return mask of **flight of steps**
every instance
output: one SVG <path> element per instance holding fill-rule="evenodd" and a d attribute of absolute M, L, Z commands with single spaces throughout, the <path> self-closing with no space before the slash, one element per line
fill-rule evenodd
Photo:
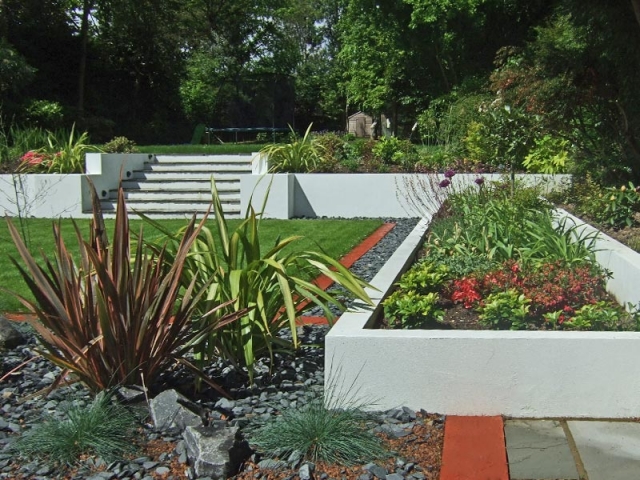
<path fill-rule="evenodd" d="M 240 175 L 251 174 L 252 155 L 155 155 L 146 163 L 143 170 L 135 171 L 122 183 L 129 212 L 139 212 L 153 218 L 190 218 L 194 213 L 203 214 L 211 205 L 211 180 L 213 175 L 226 218 L 240 218 Z M 101 201 L 104 214 L 115 213 L 117 190 L 113 190 L 109 192 L 109 198 Z"/>

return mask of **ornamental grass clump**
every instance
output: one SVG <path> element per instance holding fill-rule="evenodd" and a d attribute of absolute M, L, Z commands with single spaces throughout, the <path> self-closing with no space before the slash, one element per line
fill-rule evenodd
<path fill-rule="evenodd" d="M 79 252 L 79 262 L 73 257 L 62 238 L 60 221 L 52 224 L 56 251 L 51 259 L 43 253 L 41 261 L 35 260 L 9 218 L 7 220 L 9 231 L 24 265 L 12 259 L 35 299 L 31 300 L 15 294 L 36 318 L 31 322 L 39 337 L 42 355 L 62 369 L 54 386 L 71 373 L 95 393 L 117 385 L 151 385 L 159 375 L 177 362 L 197 371 L 183 356 L 212 331 L 229 324 L 247 311 L 241 308 L 218 315 L 218 309 L 225 306 L 210 301 L 209 308 L 216 316 L 216 322 L 194 325 L 192 317 L 200 300 L 207 291 L 208 282 L 202 281 L 197 288 L 198 275 L 185 285 L 181 281 L 189 250 L 200 233 L 206 217 L 196 226 L 194 216 L 179 239 L 168 264 L 164 247 L 153 254 L 146 249 L 141 228 L 136 249 L 132 251 L 128 217 L 123 190 L 119 189 L 113 239 L 109 245 L 98 196 L 92 184 L 93 214 L 89 241 L 85 240 L 74 221 L 74 225 Z"/>
<path fill-rule="evenodd" d="M 16 440 L 12 447 L 23 458 L 31 460 L 35 457 L 50 463 L 71 465 L 83 455 L 96 455 L 108 462 L 121 458 L 134 450 L 132 442 L 136 421 L 135 416 L 124 407 L 112 401 L 111 395 L 101 391 L 90 405 L 83 407 L 74 406 L 65 411 L 63 418 L 46 417 Z"/>
<path fill-rule="evenodd" d="M 372 461 L 385 455 L 386 451 L 380 438 L 375 435 L 367 423 L 369 417 L 363 410 L 364 406 L 354 402 L 341 402 L 331 398 L 327 403 L 322 397 L 314 399 L 305 406 L 296 409 L 286 410 L 280 415 L 249 432 L 249 443 L 267 456 L 285 459 L 295 452 L 300 452 L 306 460 L 313 462 L 323 462 L 348 466 Z"/>

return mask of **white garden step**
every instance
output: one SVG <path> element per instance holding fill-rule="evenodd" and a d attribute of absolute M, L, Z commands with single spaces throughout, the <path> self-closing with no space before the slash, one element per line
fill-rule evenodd
<path fill-rule="evenodd" d="M 175 191 L 184 192 L 192 191 L 207 192 L 211 193 L 211 184 L 210 180 L 202 181 L 198 180 L 190 181 L 176 181 L 169 178 L 164 180 L 140 181 L 123 181 L 122 185 L 125 191 L 164 191 L 171 192 Z M 216 180 L 216 188 L 220 193 L 230 191 L 235 192 L 239 192 L 239 182 L 236 180 Z"/>
<path fill-rule="evenodd" d="M 217 164 L 241 164 L 250 165 L 255 156 L 250 154 L 246 155 L 214 155 L 216 156 L 195 154 L 193 155 L 155 155 L 149 163 L 152 164 L 165 164 L 163 163 L 177 164 L 208 163 L 213 161 Z"/>
<path fill-rule="evenodd" d="M 128 180 L 143 181 L 210 181 L 213 173 L 215 181 L 239 182 L 241 177 L 240 173 L 210 172 L 192 172 L 194 171 L 166 172 L 134 171 Z"/>
<path fill-rule="evenodd" d="M 160 202 L 156 201 L 127 201 L 127 209 L 132 212 L 137 211 L 145 213 L 149 212 L 160 213 L 177 213 L 181 214 L 185 213 L 190 215 L 197 212 L 203 213 L 207 211 L 211 205 L 210 202 L 184 201 L 164 201 Z M 233 202 L 224 202 L 221 198 L 221 203 L 225 214 L 230 213 L 240 213 L 240 204 Z M 102 200 L 101 205 L 104 212 L 115 212 L 116 208 L 116 202 L 109 200 Z"/>
<path fill-rule="evenodd" d="M 175 164 L 165 163 L 167 164 L 145 164 L 145 168 L 144 172 L 166 172 L 177 173 L 202 172 L 217 173 L 251 173 L 251 165 L 241 164 L 205 164 L 201 163 L 185 164 L 181 163 Z"/>
<path fill-rule="evenodd" d="M 139 191 L 125 191 L 125 197 L 127 203 L 138 202 L 159 202 L 163 203 L 182 202 L 204 202 L 208 204 L 212 202 L 212 196 L 210 191 L 200 192 L 184 192 L 162 191 L 155 192 Z M 240 204 L 240 196 L 239 192 L 220 192 L 219 199 L 224 203 L 235 203 Z"/>
<path fill-rule="evenodd" d="M 215 156 L 197 155 L 151 155 L 143 170 L 133 171 L 122 184 L 129 209 L 133 214 L 134 210 L 156 218 L 188 218 L 194 213 L 204 214 L 211 204 L 211 178 L 215 181 L 225 216 L 232 218 L 240 218 L 240 179 L 243 175 L 251 174 L 251 161 L 254 155 L 219 155 Z M 108 200 L 102 200 L 103 211 L 108 215 L 114 213 L 117 191 L 110 191 Z"/>

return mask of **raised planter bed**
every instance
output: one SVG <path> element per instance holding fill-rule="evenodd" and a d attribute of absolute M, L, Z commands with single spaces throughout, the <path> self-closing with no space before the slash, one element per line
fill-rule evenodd
<path fill-rule="evenodd" d="M 640 333 L 632 332 L 504 331 L 424 330 L 384 330 L 373 328 L 382 312 L 380 302 L 389 292 L 393 284 L 412 262 L 423 240 L 429 222 L 422 221 L 371 283 L 379 292 L 369 292 L 378 306 L 372 310 L 358 310 L 344 314 L 326 337 L 325 382 L 335 392 L 357 392 L 358 397 L 377 402 L 372 408 L 386 409 L 404 405 L 450 415 L 504 415 L 516 417 L 572 417 L 623 418 L 640 416 Z M 640 254 L 602 234 L 597 241 L 597 261 L 614 274 L 606 287 L 620 302 L 637 304 L 640 300 Z M 589 232 L 591 228 L 565 212 L 560 212 Z"/>

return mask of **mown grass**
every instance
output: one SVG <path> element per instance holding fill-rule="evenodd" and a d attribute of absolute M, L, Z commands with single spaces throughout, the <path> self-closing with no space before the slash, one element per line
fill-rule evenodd
<path fill-rule="evenodd" d="M 304 237 L 299 241 L 295 242 L 284 251 L 297 251 L 310 250 L 323 251 L 333 258 L 340 258 L 348 252 L 381 225 L 381 221 L 374 219 L 355 220 L 339 219 L 323 219 L 319 220 L 301 219 L 291 220 L 263 220 L 260 227 L 261 243 L 266 249 L 274 244 L 279 235 L 282 238 L 295 235 Z M 11 238 L 5 221 L 0 221 L 0 288 L 7 289 L 32 298 L 18 270 L 10 261 L 10 257 L 19 258 Z M 51 257 L 54 245 L 52 231 L 52 219 L 24 219 L 22 225 L 17 219 L 13 219 L 14 225 L 22 232 L 31 251 L 39 259 L 41 250 Z M 25 307 L 13 296 L 5 291 L 0 291 L 0 312 L 16 312 L 25 311 Z M 71 219 L 62 219 L 62 234 L 68 247 L 75 255 L 78 251 Z M 144 225 L 144 239 L 151 240 L 161 237 L 161 233 L 149 225 Z M 161 220 L 165 227 L 175 231 L 186 224 L 186 220 Z M 86 219 L 75 220 L 85 238 L 88 238 L 90 221 Z M 137 233 L 143 224 L 141 220 L 131 220 L 131 231 Z M 113 220 L 105 219 L 108 236 L 112 238 Z M 228 220 L 231 229 L 239 225 L 240 220 Z M 208 227 L 216 229 L 215 221 L 212 219 L 208 221 Z"/>
<path fill-rule="evenodd" d="M 265 145 L 263 144 L 253 143 L 249 144 L 195 145 L 188 144 L 172 145 L 153 145 L 137 146 L 138 151 L 141 153 L 164 154 L 208 154 L 212 155 L 219 154 L 249 154 L 257 152 Z"/>

